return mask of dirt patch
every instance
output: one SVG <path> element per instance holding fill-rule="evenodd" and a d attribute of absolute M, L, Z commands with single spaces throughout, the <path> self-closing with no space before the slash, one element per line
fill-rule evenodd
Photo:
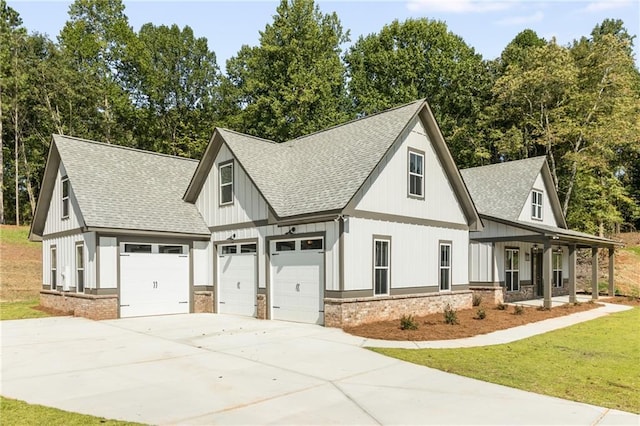
<path fill-rule="evenodd" d="M 39 306 L 34 306 L 32 309 L 40 311 L 45 313 L 51 316 L 71 316 L 74 314 L 71 312 L 65 312 L 38 305 Z"/>
<path fill-rule="evenodd" d="M 623 305 L 636 307 L 640 307 L 640 298 L 638 297 L 622 296 L 618 296 L 604 300 L 607 303 L 611 303 Z"/>
<path fill-rule="evenodd" d="M 42 287 L 42 251 L 39 245 L 30 245 L 8 244 L 3 241 L 0 245 L 0 274 L 2 282 L 0 289 L 0 301 L 12 301 L 33 299 L 39 297 L 39 293 Z"/>
<path fill-rule="evenodd" d="M 560 306 L 547 310 L 531 307 L 524 307 L 521 314 L 514 314 L 515 306 L 509 306 L 504 310 L 500 310 L 494 305 L 481 306 L 476 308 L 457 311 L 458 325 L 451 325 L 444 322 L 444 317 L 442 313 L 419 317 L 415 317 L 414 321 L 418 326 L 418 330 L 400 330 L 400 320 L 384 321 L 357 326 L 343 328 L 346 332 L 355 335 L 375 339 L 420 341 L 456 339 L 475 336 L 547 319 L 593 309 L 603 305 L 596 303 L 581 303 L 576 305 L 570 304 Z M 478 319 L 478 309 L 483 309 L 486 315 L 485 319 Z"/>

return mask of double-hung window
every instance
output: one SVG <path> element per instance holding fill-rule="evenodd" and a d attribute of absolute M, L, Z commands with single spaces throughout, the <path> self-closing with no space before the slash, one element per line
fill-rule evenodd
<path fill-rule="evenodd" d="M 374 295 L 385 295 L 389 293 L 390 252 L 390 240 L 382 239 L 374 238 L 374 266 L 373 270 L 374 278 Z"/>
<path fill-rule="evenodd" d="M 78 244 L 76 247 L 76 292 L 84 292 L 84 253 L 82 244 Z"/>
<path fill-rule="evenodd" d="M 439 264 L 439 285 L 440 291 L 447 291 L 451 289 L 451 251 L 452 246 L 451 243 L 440 243 L 439 248 L 440 257 Z"/>
<path fill-rule="evenodd" d="M 558 251 L 553 253 L 552 262 L 553 286 L 560 289 L 563 285 L 562 279 L 562 252 Z"/>
<path fill-rule="evenodd" d="M 57 287 L 57 251 L 56 247 L 51 247 L 50 250 L 50 285 L 52 290 L 55 290 Z"/>
<path fill-rule="evenodd" d="M 519 278 L 519 249 L 515 248 L 507 248 L 505 251 L 505 285 L 507 291 L 519 291 L 520 287 Z"/>
<path fill-rule="evenodd" d="M 69 181 L 67 177 L 63 177 L 61 181 L 62 191 L 62 218 L 64 219 L 69 217 Z"/>
<path fill-rule="evenodd" d="M 416 151 L 409 151 L 408 166 L 408 196 L 413 197 L 424 198 L 424 154 Z"/>
<path fill-rule="evenodd" d="M 233 162 L 229 162 L 219 165 L 219 189 L 220 205 L 233 204 Z"/>
<path fill-rule="evenodd" d="M 538 190 L 533 190 L 531 198 L 532 200 L 532 219 L 541 220 L 543 219 L 543 212 L 542 214 L 543 206 L 543 192 Z"/>

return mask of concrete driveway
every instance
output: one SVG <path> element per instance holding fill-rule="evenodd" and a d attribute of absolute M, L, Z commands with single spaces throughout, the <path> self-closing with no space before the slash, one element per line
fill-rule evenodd
<path fill-rule="evenodd" d="M 640 417 L 622 412 L 539 395 L 449 374 L 378 355 L 360 347 L 364 339 L 348 335 L 339 330 L 307 325 L 212 314 L 192 314 L 95 322 L 81 318 L 63 317 L 1 322 L 1 395 L 71 411 L 112 418 L 154 424 L 515 424 L 638 424 Z"/>

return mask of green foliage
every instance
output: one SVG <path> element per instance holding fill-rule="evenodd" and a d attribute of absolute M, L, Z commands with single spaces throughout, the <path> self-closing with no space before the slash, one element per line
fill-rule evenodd
<path fill-rule="evenodd" d="M 519 305 L 514 305 L 514 315 L 523 315 L 525 311 L 523 306 Z"/>
<path fill-rule="evenodd" d="M 50 316 L 49 314 L 35 309 L 39 304 L 39 300 L 26 300 L 28 301 L 5 302 L 0 302 L 0 320 L 14 320 L 32 318 L 41 318 Z"/>
<path fill-rule="evenodd" d="M 366 115 L 377 112 L 421 98 L 427 98 L 442 131 L 459 166 L 477 165 L 488 161 L 490 148 L 486 144 L 478 119 L 489 94 L 490 78 L 487 68 L 481 57 L 458 36 L 450 32 L 444 22 L 425 19 L 410 19 L 403 22 L 395 21 L 383 27 L 379 33 L 361 37 L 348 51 L 345 56 L 349 78 L 349 89 L 357 113 Z"/>
<path fill-rule="evenodd" d="M 496 305 L 496 309 L 499 310 L 506 310 L 508 306 L 507 304 L 503 303 L 499 303 Z"/>
<path fill-rule="evenodd" d="M 415 317 L 412 315 L 403 315 L 400 320 L 400 329 L 403 330 L 417 330 L 418 328 L 418 324 L 415 320 Z"/>
<path fill-rule="evenodd" d="M 486 318 L 486 313 L 484 309 L 482 308 L 481 308 L 477 310 L 476 317 L 477 319 L 482 320 Z"/>
<path fill-rule="evenodd" d="M 476 307 L 481 305 L 482 301 L 482 295 L 475 293 L 474 293 L 472 297 L 472 306 Z"/>
<path fill-rule="evenodd" d="M 0 402 L 2 413 L 3 424 L 12 425 L 40 425 L 44 424 L 74 426 L 90 426 L 95 425 L 118 426 L 137 425 L 137 423 L 126 422 L 101 418 L 88 415 L 74 413 L 44 406 L 35 404 L 29 404 L 25 402 L 0 396 Z"/>
<path fill-rule="evenodd" d="M 450 306 L 450 304 L 447 304 L 443 312 L 444 320 L 446 324 L 455 325 L 459 324 L 458 318 L 457 315 L 457 311 Z"/>
<path fill-rule="evenodd" d="M 348 31 L 344 32 L 336 14 L 323 14 L 313 0 L 282 0 L 273 21 L 261 32 L 259 47 L 243 46 L 238 54 L 227 62 L 227 75 L 221 87 L 222 105 L 222 114 L 227 125 L 233 129 L 279 142 L 284 141 L 340 123 L 349 118 L 345 86 L 345 73 L 340 58 L 340 44 L 349 41 Z"/>
<path fill-rule="evenodd" d="M 640 335 L 637 331 L 637 325 L 640 320 L 640 309 L 636 308 L 512 343 L 474 348 L 409 350 L 405 349 L 374 349 L 376 352 L 418 364 L 473 378 L 542 394 L 640 414 L 640 365 L 637 360 L 640 349 Z"/>

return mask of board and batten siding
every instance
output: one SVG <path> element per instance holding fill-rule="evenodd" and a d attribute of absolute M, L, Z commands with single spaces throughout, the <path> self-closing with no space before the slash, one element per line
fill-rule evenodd
<path fill-rule="evenodd" d="M 84 263 L 84 284 L 85 288 L 90 289 L 96 288 L 96 237 L 95 232 L 81 233 L 53 238 L 44 238 L 42 244 L 43 255 L 42 257 L 43 285 L 51 285 L 51 247 L 56 246 L 57 268 L 57 285 L 60 290 L 66 281 L 70 287 L 77 287 L 76 268 L 76 246 L 79 242 L 83 244 Z"/>
<path fill-rule="evenodd" d="M 495 263 L 493 243 L 489 242 L 475 242 L 471 241 L 469 247 L 469 261 L 470 283 L 488 283 L 493 282 Z"/>
<path fill-rule="evenodd" d="M 400 143 L 396 143 L 383 158 L 354 197 L 355 209 L 366 211 L 447 222 L 466 225 L 467 221 L 464 213 L 450 184 L 445 171 L 420 120 L 416 118 L 411 130 Z M 408 197 L 408 156 L 411 149 L 424 154 L 424 198 Z"/>
<path fill-rule="evenodd" d="M 542 223 L 543 224 L 553 226 L 558 226 L 551 205 L 549 194 L 550 189 L 546 187 L 541 172 L 537 177 L 533 186 L 534 190 L 542 191 L 543 195 L 543 205 L 542 220 L 532 219 L 532 193 L 530 192 L 523 207 L 519 216 L 518 220 L 538 224 Z"/>
<path fill-rule="evenodd" d="M 478 238 L 493 238 L 514 237 L 514 241 L 520 236 L 532 236 L 540 234 L 530 231 L 493 221 L 489 219 L 483 218 L 484 229 L 481 231 L 473 231 L 469 234 L 471 239 Z"/>
<path fill-rule="evenodd" d="M 213 275 L 213 270 L 211 261 L 212 257 L 210 249 L 211 244 L 207 241 L 194 241 L 193 244 L 192 254 L 193 258 L 193 284 L 196 286 L 212 285 L 213 281 L 209 278 Z"/>
<path fill-rule="evenodd" d="M 225 144 L 223 144 L 207 177 L 195 204 L 209 227 L 262 220 L 268 218 L 268 206 L 239 163 Z M 220 206 L 219 201 L 219 164 L 233 160 L 233 203 L 228 205 Z"/>
<path fill-rule="evenodd" d="M 531 255 L 534 243 L 522 242 L 496 242 L 494 247 L 495 259 L 496 257 L 494 276 L 497 282 L 504 282 L 505 278 L 505 272 L 504 268 L 505 262 L 505 248 L 519 248 L 519 277 L 520 281 L 530 281 L 532 278 L 532 268 Z M 568 249 L 565 247 L 553 246 L 553 250 L 562 249 L 562 263 L 563 277 L 568 278 Z M 540 251 L 543 248 L 541 244 L 536 245 Z M 527 261 L 527 253 L 530 255 Z"/>
<path fill-rule="evenodd" d="M 439 241 L 447 241 L 452 243 L 452 285 L 469 284 L 468 259 L 469 240 L 468 231 L 452 229 L 356 218 L 349 218 L 345 225 L 344 244 L 344 290 L 371 290 L 373 296 L 373 236 L 389 236 L 391 240 L 390 261 L 391 277 L 390 288 L 429 287 L 439 287 Z"/>
<path fill-rule="evenodd" d="M 79 217 L 79 209 L 73 191 L 73 182 L 70 181 L 70 192 L 69 197 L 70 203 L 69 214 L 67 218 L 62 219 L 62 177 L 67 175 L 62 163 L 60 163 L 56 178 L 44 228 L 43 236 L 80 228 L 82 226 Z"/>
<path fill-rule="evenodd" d="M 99 237 L 99 247 L 98 247 L 100 263 L 99 272 L 99 284 L 101 289 L 110 288 L 117 288 L 118 284 L 118 263 L 119 249 L 116 237 Z"/>
<path fill-rule="evenodd" d="M 235 240 L 254 239 L 258 239 L 258 245 L 257 249 L 258 255 L 258 284 L 259 288 L 266 288 L 266 278 L 267 256 L 266 238 L 280 236 L 284 239 L 289 238 L 293 239 L 300 238 L 299 235 L 310 233 L 325 233 L 324 245 L 325 257 L 325 290 L 339 290 L 339 225 L 337 221 L 331 221 L 318 223 L 295 225 L 295 233 L 290 235 L 285 235 L 290 229 L 290 227 L 279 227 L 274 225 L 246 228 L 235 230 L 222 231 L 213 233 L 211 241 L 226 241 L 231 235 L 235 234 Z M 217 282 L 217 277 L 211 276 L 210 282 Z M 212 260 L 217 263 L 217 257 Z"/>

